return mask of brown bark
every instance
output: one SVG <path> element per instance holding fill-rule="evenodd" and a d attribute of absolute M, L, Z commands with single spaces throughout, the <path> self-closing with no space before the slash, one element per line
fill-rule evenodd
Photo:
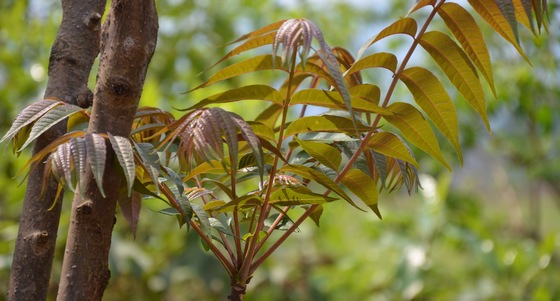
<path fill-rule="evenodd" d="M 111 133 L 117 136 L 129 136 L 133 119 L 137 108 L 148 65 L 156 46 L 158 24 L 155 3 L 151 0 L 114 0 L 102 31 L 100 66 L 89 127 L 87 131 L 95 133 Z M 84 195 L 76 195 L 73 204 L 68 238 L 57 300 L 100 300 L 110 278 L 108 259 L 112 231 L 115 217 L 116 198 L 120 187 L 121 179 L 111 163 L 114 155 L 108 146 L 108 162 L 103 181 L 106 198 L 101 196 L 91 172 L 86 173 Z"/>
<path fill-rule="evenodd" d="M 19 230 L 14 253 L 7 300 L 11 301 L 20 300 L 45 300 L 47 296 L 50 275 L 54 253 L 62 200 L 58 200 L 56 205 L 51 211 L 47 211 L 55 200 L 57 183 L 53 181 L 49 182 L 44 194 L 40 195 L 43 175 L 43 166 L 39 165 L 36 169 L 32 170 L 29 176 L 19 226 Z M 105 4 L 104 0 L 85 1 L 81 0 L 62 0 L 63 16 L 57 37 L 52 47 L 49 65 L 49 77 L 44 97 L 54 97 L 66 102 L 86 107 L 93 96 L 87 87 L 87 83 L 93 62 L 99 51 L 100 19 L 104 12 Z M 37 139 L 33 149 L 34 154 L 66 132 L 66 124 L 62 121 Z"/>

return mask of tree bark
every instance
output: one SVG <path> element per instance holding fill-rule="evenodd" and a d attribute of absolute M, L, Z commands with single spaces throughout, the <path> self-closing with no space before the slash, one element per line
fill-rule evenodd
<path fill-rule="evenodd" d="M 7 300 L 11 301 L 22 300 L 45 300 L 47 296 L 59 222 L 62 199 L 56 200 L 57 204 L 52 210 L 48 210 L 55 201 L 57 184 L 54 180 L 49 182 L 42 196 L 41 192 L 44 167 L 41 163 L 29 176 L 20 221 L 10 276 Z M 48 71 L 49 77 L 44 97 L 53 97 L 69 103 L 87 107 L 93 96 L 87 87 L 88 78 L 94 61 L 99 52 L 100 30 L 100 21 L 105 9 L 106 0 L 62 0 L 63 16 L 57 37 L 52 46 Z M 66 132 L 66 122 L 61 122 L 46 132 L 36 140 L 33 150 L 34 155 L 54 140 Z"/>
<path fill-rule="evenodd" d="M 88 131 L 92 133 L 110 133 L 116 136 L 128 137 L 141 93 L 148 65 L 156 46 L 158 23 L 154 0 L 114 0 L 111 4 L 110 12 L 103 26 L 101 37 L 101 49 L 100 66 L 89 127 Z M 73 204 L 68 238 L 57 300 L 100 300 L 110 278 L 108 259 L 112 231 L 115 219 L 115 212 L 117 197 L 121 182 L 120 176 L 113 167 L 114 154 L 108 145 L 107 167 L 105 171 L 103 182 L 106 198 L 101 196 L 91 171 L 86 172 L 84 195 L 76 194 Z"/>

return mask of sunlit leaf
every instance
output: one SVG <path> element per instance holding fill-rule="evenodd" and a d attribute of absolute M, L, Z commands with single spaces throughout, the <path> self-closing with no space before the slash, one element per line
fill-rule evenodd
<path fill-rule="evenodd" d="M 357 169 L 352 169 L 347 172 L 347 174 L 341 179 L 341 183 L 346 186 L 349 190 L 364 202 L 364 204 L 371 208 L 378 216 L 381 220 L 381 215 L 371 206 L 376 206 L 378 202 L 378 191 L 376 186 L 376 182 L 370 177 L 361 171 Z"/>
<path fill-rule="evenodd" d="M 229 43 L 229 44 L 233 44 L 253 37 L 260 36 L 269 32 L 272 31 L 276 30 L 282 26 L 282 24 L 286 22 L 288 20 L 281 20 L 270 24 L 269 24 L 261 28 L 246 34 L 235 40 Z"/>
<path fill-rule="evenodd" d="M 402 18 L 397 21 L 386 27 L 380 32 L 365 43 L 360 49 L 357 56 L 357 61 L 362 56 L 366 49 L 378 41 L 389 36 L 397 34 L 403 34 L 408 35 L 414 38 L 416 34 L 417 28 L 417 24 L 415 20 L 411 18 Z"/>
<path fill-rule="evenodd" d="M 226 67 L 218 71 L 214 74 L 204 83 L 190 90 L 189 92 L 200 88 L 209 86 L 215 83 L 231 78 L 244 74 L 264 70 L 269 70 L 274 69 L 278 66 L 281 66 L 280 58 L 273 59 L 273 55 L 259 55 L 261 56 L 256 56 L 235 64 Z"/>
<path fill-rule="evenodd" d="M 21 129 L 30 124 L 34 122 L 43 115 L 54 107 L 63 103 L 54 99 L 44 99 L 40 101 L 35 102 L 28 106 L 17 115 L 11 127 L 5 135 L 0 139 L 0 143 L 13 138 Z"/>
<path fill-rule="evenodd" d="M 298 119 L 293 122 L 286 128 L 285 135 L 286 137 L 300 133 L 313 132 L 343 132 L 351 136 L 355 136 L 354 126 L 351 119 L 339 116 L 329 115 L 324 115 L 320 116 L 309 116 Z M 371 127 L 360 124 L 357 124 L 358 131 L 363 132 L 367 132 L 371 130 Z"/>
<path fill-rule="evenodd" d="M 87 152 L 87 156 L 91 170 L 98 186 L 99 190 L 101 194 L 104 198 L 106 197 L 103 186 L 103 177 L 105 169 L 105 165 L 106 155 L 107 150 L 105 140 L 101 135 L 94 133 L 90 133 L 85 136 L 85 141 Z"/>
<path fill-rule="evenodd" d="M 527 28 L 533 32 L 533 34 L 536 34 L 533 21 L 533 17 L 532 0 L 513 0 L 513 4 L 515 8 L 515 15 L 517 20 Z"/>
<path fill-rule="evenodd" d="M 306 152 L 322 164 L 331 169 L 335 171 L 338 171 L 342 158 L 339 150 L 334 147 L 324 143 L 312 141 L 305 141 L 298 139 L 296 136 L 295 139 L 302 148 Z"/>
<path fill-rule="evenodd" d="M 276 32 L 271 32 L 265 33 L 261 35 L 255 35 L 257 34 L 261 34 L 256 31 L 250 34 L 243 37 L 231 43 L 233 43 L 249 38 L 249 39 L 240 45 L 236 47 L 229 52 L 217 62 L 211 66 L 211 68 L 224 61 L 236 55 L 240 54 L 249 50 L 257 48 L 262 46 L 271 44 L 273 43 Z M 285 21 L 280 21 L 282 22 L 277 22 L 278 25 Z M 274 29 L 274 26 L 269 27 Z"/>
<path fill-rule="evenodd" d="M 429 5 L 432 6 L 433 6 L 436 4 L 436 0 L 418 0 L 414 6 L 409 10 L 408 15 L 409 15 L 417 10 Z"/>
<path fill-rule="evenodd" d="M 517 40 L 516 30 L 514 30 L 506 17 L 502 13 L 498 5 L 495 1 L 481 0 L 470 0 L 468 1 L 471 5 L 484 20 L 499 34 L 514 46 L 527 62 L 530 63 L 528 58 L 522 49 Z"/>
<path fill-rule="evenodd" d="M 394 126 L 398 128 L 406 139 L 437 160 L 448 169 L 452 170 L 443 157 L 436 137 L 429 124 L 418 110 L 410 104 L 399 102 L 391 104 L 388 108 L 395 114 L 392 116 L 384 116 L 385 119 Z"/>
<path fill-rule="evenodd" d="M 207 97 L 201 100 L 194 105 L 180 111 L 188 111 L 206 106 L 210 104 L 215 104 L 233 102 L 241 100 L 263 100 L 281 104 L 283 100 L 279 92 L 275 89 L 267 85 L 250 85 L 239 88 L 233 89 Z"/>
<path fill-rule="evenodd" d="M 294 94 L 290 102 L 291 106 L 300 104 L 317 106 L 334 109 L 345 110 L 345 105 L 344 101 L 338 92 L 330 92 L 314 89 L 305 89 L 299 91 Z M 391 112 L 377 105 L 377 104 L 365 99 L 356 97 L 351 97 L 351 103 L 354 110 L 360 112 L 369 112 L 379 114 L 391 114 Z M 378 95 L 370 95 L 374 97 Z"/>
<path fill-rule="evenodd" d="M 513 4 L 512 0 L 495 0 L 495 2 L 499 8 L 505 18 L 509 24 L 513 32 L 517 42 L 519 43 L 519 37 L 517 25 L 517 21 L 514 4 Z"/>
<path fill-rule="evenodd" d="M 381 52 L 370 55 L 358 60 L 353 64 L 351 68 L 347 70 L 346 74 L 349 75 L 355 72 L 358 72 L 370 68 L 383 68 L 387 69 L 395 74 L 397 64 L 398 62 L 396 56 L 390 53 Z"/>
<path fill-rule="evenodd" d="M 28 138 L 26 142 L 21 146 L 20 150 L 24 148 L 32 142 L 43 133 L 56 124 L 70 115 L 79 111 L 84 110 L 77 106 L 66 104 L 62 105 L 56 106 L 48 111 L 37 120 L 33 126 Z"/>
<path fill-rule="evenodd" d="M 118 161 L 124 173 L 127 184 L 128 192 L 127 196 L 131 196 L 135 175 L 135 170 L 136 166 L 134 162 L 134 155 L 131 143 L 127 138 L 119 136 L 114 136 L 109 133 L 108 135 L 113 149 L 116 155 Z"/>
<path fill-rule="evenodd" d="M 442 5 L 438 13 L 444 21 L 471 60 L 481 72 L 490 86 L 495 96 L 496 94 L 493 77 L 489 52 L 480 29 L 476 22 L 470 13 L 461 6 L 453 2 L 449 2 Z"/>
<path fill-rule="evenodd" d="M 418 164 L 412 154 L 410 153 L 403 140 L 396 135 L 390 132 L 376 132 L 368 142 L 367 146 L 376 152 L 391 157 L 397 158 L 411 163 L 418 167 Z"/>
<path fill-rule="evenodd" d="M 444 135 L 453 145 L 459 156 L 462 163 L 462 156 L 458 136 L 458 121 L 456 111 L 451 99 L 439 80 L 428 70 L 420 67 L 412 67 L 403 71 L 400 78 L 406 85 L 413 95 L 416 102 Z M 447 72 L 453 72 L 448 70 Z"/>

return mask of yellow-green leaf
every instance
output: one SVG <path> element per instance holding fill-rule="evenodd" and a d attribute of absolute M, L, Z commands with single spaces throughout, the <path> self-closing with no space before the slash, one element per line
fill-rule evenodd
<path fill-rule="evenodd" d="M 461 6 L 455 3 L 449 2 L 441 6 L 441 9 L 437 12 L 444 21 L 471 60 L 477 67 L 483 75 L 493 91 L 494 95 L 496 94 L 492 71 L 490 55 L 481 31 L 471 14 Z"/>
<path fill-rule="evenodd" d="M 326 91 L 314 89 L 306 89 L 298 91 L 294 94 L 290 101 L 290 106 L 302 104 L 317 106 L 341 110 L 345 110 L 346 106 L 339 92 L 333 91 Z M 378 104 L 361 98 L 355 97 L 351 97 L 351 104 L 354 111 L 369 112 L 379 114 L 392 114 L 391 112 L 377 105 Z M 376 95 L 371 95 L 372 97 L 376 97 Z M 379 101 L 378 97 L 376 101 Z"/>
<path fill-rule="evenodd" d="M 437 127 L 452 144 L 457 152 L 462 163 L 462 156 L 458 136 L 458 121 L 456 111 L 451 99 L 439 80 L 428 70 L 420 67 L 412 67 L 403 71 L 400 78 L 405 84 L 411 92 L 417 104 L 421 107 L 424 112 L 434 123 Z"/>
<path fill-rule="evenodd" d="M 376 42 L 386 37 L 397 34 L 404 34 L 413 37 L 416 35 L 417 28 L 417 24 L 415 20 L 411 18 L 402 18 L 383 29 L 381 32 L 366 42 L 360 49 L 356 58 L 360 58 L 368 47 L 372 45 Z"/>
<path fill-rule="evenodd" d="M 365 69 L 372 68 L 378 68 L 380 67 L 385 68 L 394 73 L 396 69 L 397 63 L 397 59 L 395 55 L 390 53 L 380 52 L 381 53 L 376 53 L 365 57 L 357 61 L 347 70 L 346 75 L 347 76 Z"/>
<path fill-rule="evenodd" d="M 530 0 L 513 0 L 513 3 L 515 10 L 516 19 L 535 34 L 536 33 L 534 27 L 533 22 L 532 11 L 532 1 Z"/>
<path fill-rule="evenodd" d="M 210 104 L 214 104 L 234 102 L 241 100 L 263 100 L 281 104 L 283 99 L 277 90 L 267 85 L 249 85 L 243 87 L 229 90 L 210 96 L 199 101 L 194 105 L 185 109 L 181 109 L 181 111 L 187 111 L 204 107 Z"/>
<path fill-rule="evenodd" d="M 353 86 L 349 88 L 349 91 L 352 96 L 353 97 L 357 97 L 362 98 L 376 104 L 378 104 L 380 99 L 380 90 L 378 86 L 370 84 L 362 84 L 354 86 Z"/>
<path fill-rule="evenodd" d="M 307 153 L 318 161 L 325 166 L 337 172 L 340 166 L 342 157 L 339 150 L 334 147 L 324 143 L 312 141 L 305 141 L 298 139 L 296 136 L 295 139 L 303 149 Z"/>
<path fill-rule="evenodd" d="M 358 207 L 346 193 L 340 187 L 340 186 L 323 173 L 306 166 L 300 165 L 285 165 L 278 171 L 285 173 L 294 173 L 305 178 L 316 182 L 324 187 L 329 190 L 339 195 L 350 204 L 360 210 L 363 210 Z"/>
<path fill-rule="evenodd" d="M 276 69 L 283 70 L 277 67 L 281 65 L 280 58 L 276 58 L 274 63 L 272 55 L 260 55 L 226 67 L 218 71 L 214 74 L 204 83 L 190 90 L 189 92 L 195 90 L 212 85 L 212 84 L 231 78 L 241 75 L 257 71 L 266 70 Z"/>
<path fill-rule="evenodd" d="M 383 116 L 387 121 L 400 130 L 404 137 L 406 139 L 437 160 L 448 169 L 452 170 L 443 157 L 438 141 L 429 124 L 421 113 L 413 106 L 407 103 L 398 102 L 392 104 L 387 108 L 395 114 L 392 116 Z"/>
<path fill-rule="evenodd" d="M 335 198 L 312 192 L 309 188 L 301 186 L 294 187 L 290 187 L 277 190 L 272 193 L 270 197 L 270 204 L 281 206 L 313 205 L 315 204 L 318 205 L 322 204 L 336 200 Z"/>
<path fill-rule="evenodd" d="M 367 146 L 376 152 L 377 152 L 386 156 L 395 158 L 403 160 L 412 164 L 417 167 L 419 167 L 418 163 L 410 152 L 408 148 L 403 140 L 393 133 L 389 132 L 376 132 L 368 142 Z"/>
<path fill-rule="evenodd" d="M 251 38 L 246 41 L 229 52 L 217 62 L 213 64 L 211 68 L 224 61 L 229 58 L 247 51 L 253 49 L 266 45 L 272 44 L 273 43 L 276 32 L 269 32 L 262 35 L 255 36 L 251 36 Z M 249 38 L 249 36 L 245 37 Z M 237 40 L 240 41 L 242 40 Z"/>
<path fill-rule="evenodd" d="M 468 1 L 471 5 L 484 20 L 499 34 L 514 46 L 527 62 L 530 63 L 528 58 L 521 47 L 517 41 L 516 33 L 514 31 L 512 27 L 506 18 L 502 13 L 498 5 L 495 1 L 481 0 L 470 0 Z"/>
<path fill-rule="evenodd" d="M 349 190 L 359 198 L 378 215 L 381 220 L 381 215 L 377 212 L 380 212 L 372 207 L 376 206 L 378 202 L 378 191 L 374 180 L 359 169 L 351 169 L 341 180 L 342 184 L 346 186 Z"/>
<path fill-rule="evenodd" d="M 301 133 L 310 132 L 343 132 L 351 136 L 356 136 L 354 124 L 353 124 L 351 119 L 345 117 L 330 115 L 323 115 L 321 116 L 309 116 L 298 119 L 293 122 L 285 129 L 285 137 Z M 371 127 L 359 123 L 355 125 L 360 132 L 367 132 L 371 130 Z"/>

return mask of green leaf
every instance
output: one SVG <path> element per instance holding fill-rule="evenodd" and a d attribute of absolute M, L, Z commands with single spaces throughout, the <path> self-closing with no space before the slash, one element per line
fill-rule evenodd
<path fill-rule="evenodd" d="M 324 143 L 311 141 L 305 141 L 298 139 L 296 136 L 295 139 L 303 149 L 307 153 L 318 161 L 325 166 L 337 172 L 341 163 L 342 158 L 339 150 L 336 148 Z"/>
<path fill-rule="evenodd" d="M 323 211 L 323 207 L 322 205 L 318 205 L 311 214 L 310 217 L 313 220 L 317 227 L 321 226 L 320 225 L 320 218 L 322 215 Z"/>
<path fill-rule="evenodd" d="M 17 115 L 11 127 L 5 135 L 0 139 L 0 143 L 13 138 L 21 129 L 34 122 L 43 115 L 54 107 L 63 103 L 59 101 L 54 99 L 44 99 L 28 106 Z"/>
<path fill-rule="evenodd" d="M 160 175 L 160 159 L 155 148 L 154 148 L 152 144 L 148 143 L 137 143 L 133 141 L 134 146 L 138 154 L 140 159 L 152 181 L 155 185 L 156 189 L 159 191 L 158 183 L 158 179 Z"/>
<path fill-rule="evenodd" d="M 218 231 L 230 236 L 234 236 L 234 235 L 229 228 L 225 226 L 222 222 L 215 218 L 210 217 L 208 220 L 209 220 L 210 227 L 217 230 Z"/>
<path fill-rule="evenodd" d="M 416 102 L 433 122 L 436 126 L 452 144 L 457 152 L 462 163 L 462 155 L 459 142 L 458 134 L 459 132 L 457 115 L 451 99 L 445 89 L 437 78 L 429 70 L 419 67 L 414 67 L 404 70 L 400 78 L 406 85 L 413 95 Z"/>
<path fill-rule="evenodd" d="M 409 162 L 418 167 L 418 164 L 413 156 L 409 151 L 403 140 L 393 133 L 389 132 L 376 132 L 368 142 L 368 147 L 378 153 L 382 154 L 386 156 L 400 159 Z"/>
<path fill-rule="evenodd" d="M 274 130 L 270 127 L 265 124 L 255 121 L 247 121 L 247 122 L 251 127 L 253 132 L 259 137 L 270 141 L 274 141 L 276 140 Z"/>
<path fill-rule="evenodd" d="M 313 169 L 309 167 L 301 165 L 285 165 L 278 171 L 285 173 L 294 173 L 305 178 L 316 182 L 321 185 L 327 189 L 332 191 L 340 196 L 350 204 L 356 208 L 363 211 L 362 209 L 358 207 L 346 193 L 332 180 L 328 176 L 321 172 Z"/>
<path fill-rule="evenodd" d="M 249 50 L 257 48 L 262 46 L 271 44 L 273 43 L 276 32 L 272 32 L 266 33 L 262 35 L 254 36 L 255 32 L 253 32 L 250 36 L 245 34 L 245 38 L 236 40 L 237 41 L 241 41 L 250 37 L 252 37 L 246 41 L 229 52 L 211 67 L 211 68 L 224 61 L 236 55 L 240 54 Z M 282 23 L 285 21 L 277 22 L 278 23 Z"/>
<path fill-rule="evenodd" d="M 290 206 L 305 205 L 322 204 L 336 200 L 335 198 L 312 192 L 309 188 L 301 186 L 297 186 L 295 187 L 290 187 L 277 190 L 272 193 L 270 197 L 270 204 L 282 206 Z"/>
<path fill-rule="evenodd" d="M 276 225 L 275 230 L 279 230 L 284 231 L 289 230 L 294 224 L 293 222 L 288 216 L 284 215 L 281 219 L 279 223 Z M 279 216 L 278 212 L 268 217 L 264 222 L 264 226 L 268 228 L 272 227 L 273 224 Z M 300 231 L 296 229 L 296 233 Z"/>
<path fill-rule="evenodd" d="M 394 73 L 396 72 L 396 67 L 398 62 L 396 56 L 390 53 L 380 52 L 382 53 L 376 53 L 365 57 L 356 61 L 346 72 L 346 76 L 353 74 L 353 73 L 361 71 L 365 69 L 374 68 L 384 68 Z"/>
<path fill-rule="evenodd" d="M 208 215 L 205 210 L 201 206 L 197 204 L 191 203 L 192 208 L 199 221 L 201 225 L 202 230 L 209 238 L 211 234 L 211 227 Z"/>
<path fill-rule="evenodd" d="M 437 160 L 448 169 L 452 170 L 443 157 L 437 139 L 430 126 L 421 113 L 416 108 L 409 104 L 400 102 L 391 104 L 388 108 L 395 114 L 392 116 L 383 116 L 387 121 L 399 129 L 406 139 Z"/>
<path fill-rule="evenodd" d="M 309 116 L 298 119 L 291 123 L 285 130 L 285 137 L 301 133 L 312 132 L 343 132 L 351 136 L 356 136 L 353 123 L 351 119 L 345 117 L 330 115 L 323 115 L 321 116 Z M 371 127 L 361 124 L 357 124 L 358 131 L 363 132 L 371 131 Z"/>
<path fill-rule="evenodd" d="M 377 206 L 378 200 L 378 191 L 376 186 L 376 182 L 370 177 L 361 171 L 357 169 L 352 169 L 347 172 L 347 174 L 342 178 L 341 183 L 344 185 L 354 194 L 358 197 L 369 207 L 377 214 L 380 219 L 382 218 L 380 214 L 371 206 Z"/>
<path fill-rule="evenodd" d="M 84 110 L 77 106 L 66 104 L 56 106 L 47 112 L 38 119 L 33 126 L 31 131 L 27 140 L 22 146 L 20 150 L 24 148 L 32 142 L 43 133 L 56 124 L 70 115 L 82 110 Z"/>
<path fill-rule="evenodd" d="M 119 163 L 124 173 L 127 184 L 128 192 L 128 196 L 131 196 L 133 183 L 135 178 L 135 170 L 136 166 L 134 160 L 134 154 L 132 146 L 130 142 L 127 138 L 119 136 L 114 136 L 108 132 L 109 139 L 111 143 L 113 149 L 117 157 Z"/>
<path fill-rule="evenodd" d="M 239 209 L 247 208 L 251 208 L 256 206 L 260 206 L 264 203 L 261 197 L 254 195 L 244 195 L 233 200 L 220 207 L 215 208 L 216 213 L 217 212 L 224 212 L 233 211 L 234 208 L 241 208 Z"/>
<path fill-rule="evenodd" d="M 317 106 L 340 110 L 344 110 L 346 109 L 344 101 L 338 92 L 334 91 L 329 92 L 315 89 L 305 89 L 299 91 L 294 94 L 290 102 L 290 106 L 298 105 L 300 104 Z M 356 97 L 351 97 L 351 103 L 354 111 L 369 112 L 379 114 L 391 114 L 391 112 L 368 100 Z M 377 95 L 370 95 L 371 97 L 375 97 Z"/>
<path fill-rule="evenodd" d="M 466 55 L 447 35 L 439 32 L 427 32 L 421 38 L 420 43 L 434 59 L 453 84 L 471 105 L 480 115 L 484 121 L 489 131 L 490 127 L 486 112 L 486 101 L 484 92 L 475 68 Z M 445 92 L 442 86 L 440 91 Z M 432 78 L 432 82 L 438 80 Z"/>
<path fill-rule="evenodd" d="M 103 177 L 105 169 L 106 154 L 107 150 L 105 139 L 101 135 L 94 133 L 88 133 L 85 137 L 85 141 L 89 163 L 93 174 L 101 194 L 105 198 L 106 196 L 103 187 Z"/>
<path fill-rule="evenodd" d="M 139 215 L 141 208 L 142 195 L 136 191 L 131 194 L 127 195 L 124 193 L 118 198 L 118 202 L 121 209 L 121 212 L 127 221 L 130 226 L 133 233 L 134 238 L 136 238 L 136 234 L 137 226 L 139 219 Z"/>
<path fill-rule="evenodd" d="M 403 34 L 408 35 L 414 38 L 416 34 L 417 28 L 417 24 L 415 20 L 411 18 L 403 18 L 399 20 L 384 28 L 380 33 L 373 37 L 364 44 L 360 49 L 357 56 L 357 60 L 362 56 L 366 49 L 378 41 L 389 36 L 397 34 Z"/>
<path fill-rule="evenodd" d="M 490 55 L 482 33 L 471 14 L 461 6 L 455 3 L 450 2 L 442 5 L 438 13 L 444 21 L 462 47 L 465 52 L 481 72 L 490 86 L 495 96 L 496 94 L 492 71 Z"/>
<path fill-rule="evenodd" d="M 273 55 L 260 55 L 226 67 L 218 71 L 214 74 L 204 83 L 190 90 L 189 92 L 205 87 L 209 86 L 215 83 L 231 78 L 244 74 L 264 70 L 268 70 L 275 69 L 275 66 L 281 66 L 281 62 L 279 57 L 273 59 Z"/>
<path fill-rule="evenodd" d="M 180 111 L 187 111 L 204 107 L 210 104 L 219 104 L 223 103 L 236 102 L 240 100 L 260 100 L 269 101 L 275 103 L 282 104 L 283 98 L 277 90 L 267 85 L 249 85 L 243 87 L 229 90 L 210 96 L 199 101 L 194 105 L 185 109 L 180 109 Z"/>

